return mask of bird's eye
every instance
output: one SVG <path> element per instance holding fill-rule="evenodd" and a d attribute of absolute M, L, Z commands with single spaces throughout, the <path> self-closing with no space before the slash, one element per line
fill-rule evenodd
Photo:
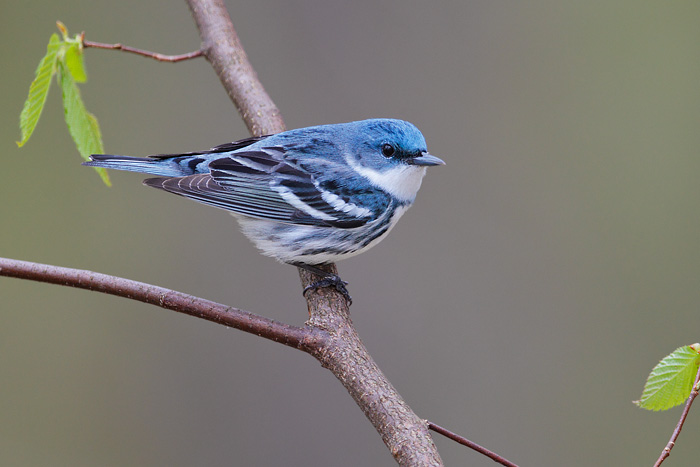
<path fill-rule="evenodd" d="M 382 154 L 386 157 L 391 157 L 395 154 L 395 149 L 391 144 L 385 143 L 382 147 Z"/>

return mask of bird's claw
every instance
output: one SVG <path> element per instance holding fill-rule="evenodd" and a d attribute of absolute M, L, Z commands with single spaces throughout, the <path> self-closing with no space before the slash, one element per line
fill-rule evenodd
<path fill-rule="evenodd" d="M 303 295 L 306 296 L 306 293 L 311 290 L 315 290 L 319 288 L 328 287 L 334 287 L 346 299 L 348 306 L 352 305 L 352 299 L 346 287 L 348 283 L 344 281 L 337 275 L 331 275 L 307 285 L 303 291 Z"/>

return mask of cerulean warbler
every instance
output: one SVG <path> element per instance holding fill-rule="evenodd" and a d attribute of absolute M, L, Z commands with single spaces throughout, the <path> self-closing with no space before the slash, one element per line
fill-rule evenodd
<path fill-rule="evenodd" d="M 372 119 L 355 122 L 308 127 L 267 136 L 249 138 L 221 145 L 205 151 L 179 154 L 154 155 L 145 158 L 94 154 L 84 165 L 152 174 L 159 177 L 145 179 L 144 184 L 230 211 L 239 222 L 243 232 L 265 255 L 305 268 L 325 278 L 311 287 L 334 285 L 349 299 L 343 281 L 313 266 L 337 261 L 366 251 L 384 238 L 414 201 L 428 166 L 443 165 L 442 160 L 428 153 L 424 137 L 414 125 L 405 121 L 390 119 Z"/>

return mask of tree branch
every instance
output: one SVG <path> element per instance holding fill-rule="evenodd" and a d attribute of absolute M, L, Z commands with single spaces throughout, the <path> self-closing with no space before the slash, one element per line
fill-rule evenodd
<path fill-rule="evenodd" d="M 250 62 L 235 31 L 227 10 L 222 0 L 186 0 L 199 30 L 202 43 L 201 48 L 217 74 L 252 135 L 257 136 L 285 131 L 285 125 L 278 109 L 265 90 Z"/>
<path fill-rule="evenodd" d="M 386 380 L 376 379 L 376 373 L 380 371 L 357 337 L 360 347 L 355 350 L 337 334 L 344 332 L 357 335 L 352 327 L 348 327 L 349 315 L 343 315 L 337 328 L 330 333 L 314 326 L 298 327 L 278 322 L 247 311 L 154 285 L 89 271 L 5 258 L 0 258 L 0 276 L 10 277 L 78 288 L 136 300 L 241 330 L 305 352 L 314 356 L 328 369 L 334 370 L 352 368 L 341 381 L 372 422 L 382 426 L 380 433 L 388 438 L 387 444 L 405 444 L 401 434 L 392 428 L 391 417 L 381 419 L 385 411 L 373 412 L 369 407 L 395 400 L 393 411 L 406 412 L 410 409 Z M 489 457 L 502 465 L 513 467 L 518 466 L 489 450 L 432 422 L 425 421 L 428 428 Z M 662 458 L 668 457 L 668 453 L 679 433 L 692 400 L 689 400 L 681 420 Z M 409 460 L 414 455 L 407 451 L 400 456 Z M 374 391 L 365 391 L 369 380 Z M 698 378 L 692 397 L 697 396 Z M 361 379 L 355 378 L 359 372 L 364 375 Z M 419 462 L 414 464 L 409 463 L 403 465 L 423 465 Z"/>
<path fill-rule="evenodd" d="M 324 288 L 306 296 L 310 317 L 307 324 L 331 334 L 329 345 L 312 352 L 312 355 L 340 381 L 379 433 L 399 465 L 414 466 L 433 465 L 443 465 L 426 425 L 411 409 L 381 371 L 361 341 L 352 323 L 346 301 L 334 289 Z M 318 278 L 307 271 L 299 269 L 303 288 Z M 323 266 L 324 270 L 333 274 L 338 273 L 334 264 Z"/>
<path fill-rule="evenodd" d="M 147 303 L 234 328 L 307 352 L 311 349 L 324 348 L 330 337 L 320 330 L 309 327 L 298 327 L 282 323 L 236 308 L 168 289 L 140 282 L 89 271 L 29 262 L 4 258 L 0 258 L 0 276 L 19 278 L 90 290 L 127 298 Z"/>

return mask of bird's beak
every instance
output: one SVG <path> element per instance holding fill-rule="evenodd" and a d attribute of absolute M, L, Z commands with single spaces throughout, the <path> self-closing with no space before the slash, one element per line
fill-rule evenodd
<path fill-rule="evenodd" d="M 430 166 L 445 165 L 445 162 L 439 158 L 430 154 L 424 151 L 421 155 L 407 160 L 407 164 L 422 166 Z"/>

